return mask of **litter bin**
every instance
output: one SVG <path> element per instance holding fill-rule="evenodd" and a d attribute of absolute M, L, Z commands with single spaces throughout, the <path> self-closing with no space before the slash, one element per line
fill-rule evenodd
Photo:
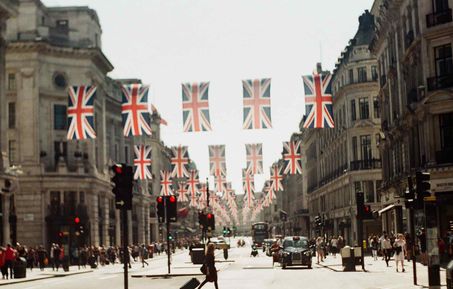
<path fill-rule="evenodd" d="M 22 257 L 20 257 L 16 259 L 14 263 L 14 270 L 13 268 L 14 274 L 14 278 L 17 279 L 22 278 L 26 278 L 26 268 L 27 266 L 26 259 Z"/>
<path fill-rule="evenodd" d="M 205 249 L 204 245 L 199 245 L 192 247 L 192 248 L 190 252 L 192 264 L 203 264 L 205 259 Z"/>
<path fill-rule="evenodd" d="M 447 289 L 453 289 L 453 259 L 452 262 L 451 260 L 447 266 L 446 273 L 446 279 Z"/>
<path fill-rule="evenodd" d="M 362 263 L 362 252 L 361 247 L 354 247 L 354 261 L 355 265 L 361 265 Z"/>
<path fill-rule="evenodd" d="M 342 258 L 342 264 L 344 267 L 343 271 L 347 272 L 348 271 L 355 271 L 355 267 L 354 248 L 348 247 L 350 246 L 346 246 L 341 249 L 340 254 Z"/>

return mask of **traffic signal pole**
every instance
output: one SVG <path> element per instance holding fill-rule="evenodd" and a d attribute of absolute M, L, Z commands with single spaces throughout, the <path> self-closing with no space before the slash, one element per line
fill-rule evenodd
<path fill-rule="evenodd" d="M 413 268 L 413 279 L 414 285 L 417 285 L 416 258 L 415 251 L 416 246 L 415 237 L 416 236 L 415 231 L 414 212 L 415 200 L 414 198 L 415 194 L 412 179 L 409 175 L 408 180 L 409 192 L 412 199 L 412 201 L 408 200 L 409 209 L 409 213 L 410 231 L 412 236 L 412 240 L 411 257 Z"/>
<path fill-rule="evenodd" d="M 129 261 L 128 240 L 128 227 L 127 212 L 127 208 L 123 207 L 121 210 L 121 214 L 123 229 L 123 253 L 124 273 L 124 289 L 128 289 L 128 265 Z"/>
<path fill-rule="evenodd" d="M 169 239 L 170 233 L 170 221 L 168 217 L 167 206 L 167 201 L 169 201 L 168 198 L 164 198 L 163 201 L 164 201 L 164 205 L 165 211 L 164 209 L 165 214 L 167 237 L 166 235 L 167 241 L 167 262 L 168 274 L 172 273 L 171 272 L 171 268 L 170 267 L 171 263 L 171 259 L 170 254 L 171 254 L 170 245 L 170 237 Z"/>

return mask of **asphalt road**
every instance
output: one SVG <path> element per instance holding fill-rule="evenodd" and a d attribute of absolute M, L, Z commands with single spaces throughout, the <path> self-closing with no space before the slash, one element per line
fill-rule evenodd
<path fill-rule="evenodd" d="M 272 267 L 272 260 L 261 252 L 257 258 L 250 257 L 250 246 L 245 248 L 231 248 L 229 255 L 229 262 L 221 262 L 217 263 L 219 279 L 219 288 L 224 289 L 249 289 L 307 288 L 352 289 L 356 288 L 365 289 L 384 288 L 388 289 L 421 288 L 417 286 L 413 286 L 409 267 L 406 273 L 396 273 L 393 267 L 388 268 L 380 265 L 381 260 L 368 264 L 371 272 L 339 272 L 313 263 L 313 269 L 298 268 L 282 270 L 279 266 Z M 118 289 L 123 288 L 123 277 L 121 265 L 116 265 L 101 268 L 89 273 L 64 277 L 60 277 L 6 286 L 9 289 L 86 289 L 96 288 L 107 289 Z M 192 277 L 156 278 L 145 277 L 139 278 L 129 277 L 129 289 L 148 289 L 179 288 Z M 130 275 L 143 275 L 161 273 L 166 273 L 166 258 L 150 260 L 150 265 L 142 269 L 139 263 L 134 264 Z M 198 273 L 199 266 L 189 263 L 189 257 L 186 251 L 173 256 L 172 272 L 181 273 Z M 209 283 L 202 288 L 214 288 L 213 283 Z M 219 260 L 223 259 L 220 250 L 217 257 Z M 204 276 L 196 276 L 201 281 Z"/>

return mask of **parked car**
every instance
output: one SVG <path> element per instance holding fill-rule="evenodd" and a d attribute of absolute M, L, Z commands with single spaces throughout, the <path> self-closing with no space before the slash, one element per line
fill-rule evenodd
<path fill-rule="evenodd" d="M 282 269 L 286 269 L 287 266 L 307 266 L 310 270 L 312 267 L 312 252 L 310 249 L 308 240 L 306 237 L 298 236 L 292 236 L 290 237 L 286 237 L 283 239 L 282 246 L 280 264 L 281 262 Z"/>

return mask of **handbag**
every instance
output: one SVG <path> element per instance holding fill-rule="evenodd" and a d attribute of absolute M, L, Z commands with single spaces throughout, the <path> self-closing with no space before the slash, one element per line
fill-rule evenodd
<path fill-rule="evenodd" d="M 207 267 L 205 263 L 200 267 L 200 271 L 205 275 L 207 274 Z"/>
<path fill-rule="evenodd" d="M 397 255 L 401 253 L 402 251 L 402 247 L 400 246 L 396 246 L 395 249 L 395 251 Z"/>

